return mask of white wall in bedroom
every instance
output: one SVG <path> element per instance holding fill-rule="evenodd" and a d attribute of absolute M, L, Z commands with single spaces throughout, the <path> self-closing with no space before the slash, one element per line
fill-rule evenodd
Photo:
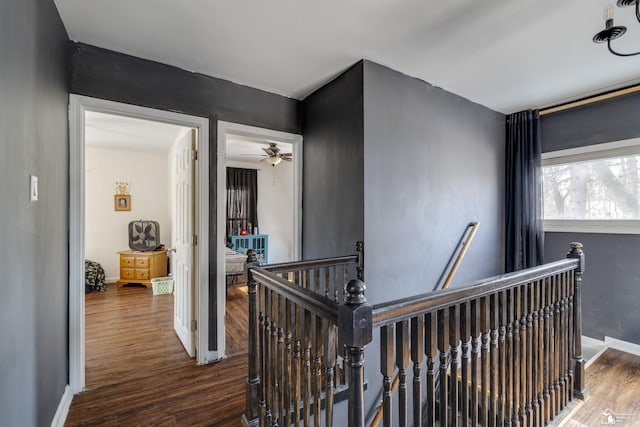
<path fill-rule="evenodd" d="M 275 167 L 269 165 L 264 162 L 241 162 L 228 160 L 225 164 L 229 167 L 233 167 L 258 170 L 258 210 L 259 230 L 260 234 L 267 234 L 269 238 L 269 263 L 287 262 L 293 260 L 293 168 L 290 162 L 283 161 Z"/>
<path fill-rule="evenodd" d="M 168 154 L 117 150 L 90 146 L 85 146 L 85 258 L 99 263 L 103 266 L 108 283 L 116 281 L 119 277 L 119 258 L 117 251 L 128 250 L 128 222 L 140 219 L 159 221 L 160 227 L 161 241 L 167 248 L 170 244 L 170 214 Z M 131 211 L 114 211 L 114 191 L 115 181 L 128 181 L 131 197 Z"/>

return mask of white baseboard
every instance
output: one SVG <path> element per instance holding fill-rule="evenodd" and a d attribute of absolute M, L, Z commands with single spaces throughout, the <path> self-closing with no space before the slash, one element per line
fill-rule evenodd
<path fill-rule="evenodd" d="M 68 413 L 73 397 L 69 385 L 66 385 L 64 392 L 58 406 L 57 410 L 51 423 L 51 427 L 64 427 L 64 426 Z"/>
<path fill-rule="evenodd" d="M 601 347 L 606 345 L 605 342 L 597 339 L 582 335 L 582 344 L 583 346 L 592 347 Z"/>
<path fill-rule="evenodd" d="M 605 336 L 605 343 L 608 348 L 612 348 L 618 350 L 635 355 L 640 356 L 640 345 L 613 338 Z"/>
<path fill-rule="evenodd" d="M 116 283 L 119 279 L 119 277 L 108 277 L 110 278 L 105 278 L 105 284 L 112 284 Z"/>

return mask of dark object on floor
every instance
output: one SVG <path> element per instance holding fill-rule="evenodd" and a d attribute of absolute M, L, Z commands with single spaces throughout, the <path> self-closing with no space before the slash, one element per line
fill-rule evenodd
<path fill-rule="evenodd" d="M 92 291 L 106 291 L 105 282 L 105 274 L 104 270 L 100 264 L 96 262 L 88 260 L 85 260 L 85 293 L 88 293 Z"/>

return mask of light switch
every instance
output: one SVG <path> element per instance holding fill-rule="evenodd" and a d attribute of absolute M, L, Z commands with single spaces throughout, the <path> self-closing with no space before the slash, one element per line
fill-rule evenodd
<path fill-rule="evenodd" d="M 30 175 L 30 188 L 29 197 L 30 201 L 37 201 L 38 199 L 38 177 L 33 175 Z"/>

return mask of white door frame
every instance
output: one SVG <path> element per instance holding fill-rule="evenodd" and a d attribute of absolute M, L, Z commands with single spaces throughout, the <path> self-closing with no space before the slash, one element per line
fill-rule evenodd
<path fill-rule="evenodd" d="M 303 136 L 301 135 L 223 121 L 218 121 L 217 128 L 217 187 L 216 240 L 217 253 L 216 262 L 217 266 L 216 273 L 216 292 L 219 310 L 216 314 L 217 324 L 218 349 L 224 357 L 226 349 L 225 336 L 226 288 L 224 251 L 226 240 L 226 167 L 225 163 L 227 135 L 233 135 L 274 141 L 292 144 L 293 164 L 293 225 L 293 248 L 292 253 L 295 260 L 301 260 L 302 214 L 302 182 Z"/>
<path fill-rule="evenodd" d="M 126 104 L 79 95 L 71 94 L 69 110 L 70 127 L 69 170 L 69 385 L 72 393 L 76 394 L 83 390 L 85 383 L 85 346 L 84 251 L 84 224 L 85 220 L 84 203 L 84 190 L 85 172 L 84 167 L 85 125 L 85 111 L 91 111 L 156 121 L 187 127 L 196 128 L 198 132 L 199 163 L 197 180 L 198 190 L 198 220 L 197 275 L 195 280 L 197 332 L 197 360 L 200 365 L 219 358 L 219 352 L 208 351 L 209 282 L 208 277 L 209 262 L 208 257 L 209 223 L 209 120 L 205 118 Z"/>

